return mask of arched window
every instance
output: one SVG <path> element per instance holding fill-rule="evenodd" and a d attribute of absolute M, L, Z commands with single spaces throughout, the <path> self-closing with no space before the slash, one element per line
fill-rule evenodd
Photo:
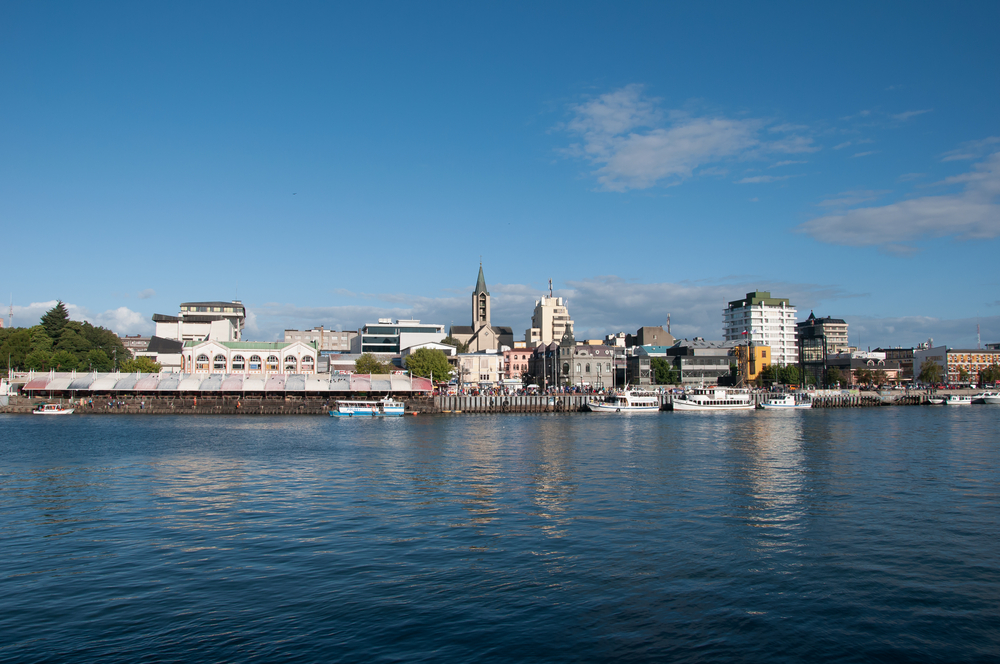
<path fill-rule="evenodd" d="M 598 374 L 600 374 L 602 369 L 600 363 L 596 363 L 596 369 Z"/>
<path fill-rule="evenodd" d="M 314 370 L 314 360 L 312 356 L 307 356 L 302 358 L 301 365 L 301 373 L 312 373 Z"/>
<path fill-rule="evenodd" d="M 570 367 L 569 363 L 564 363 L 563 366 L 563 373 L 569 373 Z"/>
<path fill-rule="evenodd" d="M 209 359 L 207 355 L 203 354 L 199 354 L 196 359 L 195 364 L 195 370 L 200 372 L 201 371 L 209 371 Z"/>
<path fill-rule="evenodd" d="M 240 371 L 244 371 L 245 367 L 245 358 L 241 355 L 235 355 L 232 360 L 232 371 L 236 372 Z"/>
<path fill-rule="evenodd" d="M 213 371 L 225 371 L 227 366 L 227 361 L 225 356 L 221 354 L 217 354 L 213 359 Z"/>
<path fill-rule="evenodd" d="M 269 372 L 277 372 L 279 364 L 279 358 L 273 355 L 269 355 L 266 361 L 266 365 L 265 369 Z"/>
<path fill-rule="evenodd" d="M 591 369 L 591 366 L 588 362 L 585 366 L 585 371 L 586 373 L 590 373 Z"/>
<path fill-rule="evenodd" d="M 284 362 L 284 369 L 285 373 L 295 373 L 297 369 L 297 357 L 290 355 L 285 357 Z"/>
<path fill-rule="evenodd" d="M 609 372 L 611 371 L 611 365 L 610 363 L 606 363 L 606 371 Z"/>
<path fill-rule="evenodd" d="M 260 372 L 262 368 L 262 361 L 261 357 L 257 355 L 254 355 L 249 358 L 249 371 L 254 372 Z"/>
<path fill-rule="evenodd" d="M 579 373 L 581 372 L 581 366 L 578 362 L 576 365 L 576 372 Z"/>

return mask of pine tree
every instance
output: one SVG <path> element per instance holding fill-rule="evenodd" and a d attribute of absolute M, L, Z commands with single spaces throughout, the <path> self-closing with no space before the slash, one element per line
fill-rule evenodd
<path fill-rule="evenodd" d="M 53 339 L 58 339 L 63 328 L 69 320 L 68 310 L 61 300 L 41 318 L 41 324 L 49 338 Z"/>

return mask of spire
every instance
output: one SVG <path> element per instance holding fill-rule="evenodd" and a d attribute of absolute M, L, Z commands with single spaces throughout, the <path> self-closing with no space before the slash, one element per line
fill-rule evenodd
<path fill-rule="evenodd" d="M 487 289 L 483 271 L 482 264 L 480 264 L 479 273 L 476 288 L 474 292 L 475 294 L 484 293 L 489 295 Z"/>

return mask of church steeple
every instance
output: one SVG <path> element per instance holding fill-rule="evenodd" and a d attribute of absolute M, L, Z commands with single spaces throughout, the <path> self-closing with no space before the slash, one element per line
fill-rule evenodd
<path fill-rule="evenodd" d="M 487 288 L 483 271 L 481 263 L 476 287 L 472 295 L 473 321 L 473 329 L 477 332 L 480 328 L 490 326 L 490 295 Z"/>

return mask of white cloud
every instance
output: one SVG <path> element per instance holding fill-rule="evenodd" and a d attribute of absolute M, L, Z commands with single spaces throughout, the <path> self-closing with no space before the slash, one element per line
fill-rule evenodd
<path fill-rule="evenodd" d="M 868 316 L 855 316 L 850 314 L 841 317 L 848 321 L 851 344 L 861 343 L 864 348 L 896 346 L 911 347 L 932 338 L 935 345 L 946 345 L 956 348 L 976 348 L 976 324 L 980 325 L 984 342 L 996 340 L 1000 340 L 1000 316 L 979 318 L 945 319 L 927 316 L 876 317 Z"/>
<path fill-rule="evenodd" d="M 853 158 L 863 157 L 875 154 L 876 154 L 880 151 L 864 151 L 866 152 L 854 153 Z"/>
<path fill-rule="evenodd" d="M 138 299 L 149 299 L 155 297 L 156 293 L 154 289 L 144 289 L 138 293 Z"/>
<path fill-rule="evenodd" d="M 901 175 L 896 179 L 900 182 L 904 182 L 919 179 L 926 176 L 926 173 L 909 173 Z"/>
<path fill-rule="evenodd" d="M 790 175 L 774 176 L 766 175 L 746 177 L 735 182 L 738 184 L 746 184 L 767 183 L 781 181 L 803 176 L 800 174 L 795 175 Z"/>
<path fill-rule="evenodd" d="M 906 121 L 913 117 L 915 117 L 927 113 L 932 112 L 933 109 L 922 109 L 924 110 L 919 110 L 907 111 L 902 113 L 891 115 L 892 119 L 899 121 Z"/>
<path fill-rule="evenodd" d="M 585 159 L 598 167 L 593 173 L 603 189 L 614 191 L 649 188 L 657 184 L 675 185 L 702 169 L 730 159 L 760 159 L 766 154 L 781 153 L 789 154 L 816 151 L 811 138 L 789 134 L 775 141 L 763 140 L 761 133 L 768 123 L 759 119 L 735 119 L 719 116 L 697 116 L 681 111 L 662 112 L 656 107 L 659 100 L 645 97 L 641 85 L 631 85 L 572 107 L 573 117 L 564 128 L 583 139 L 563 151 L 568 155 Z M 783 132 L 792 130 L 788 125 L 777 125 L 773 129 Z"/>
<path fill-rule="evenodd" d="M 828 198 L 818 204 L 819 206 L 828 207 L 848 207 L 875 200 L 891 192 L 888 190 L 853 190 L 849 191 L 841 192 L 833 197 Z"/>
<path fill-rule="evenodd" d="M 919 239 L 950 236 L 960 239 L 990 239 L 1000 236 L 1000 206 L 996 200 L 1000 192 L 1000 151 L 974 166 L 974 171 L 944 180 L 939 184 L 965 184 L 962 193 L 915 198 L 883 206 L 859 208 L 838 214 L 823 216 L 800 225 L 797 229 L 823 242 L 851 246 L 876 246 L 889 253 L 903 254 L 915 252 L 910 243 Z"/>
<path fill-rule="evenodd" d="M 832 149 L 835 150 L 839 150 L 850 146 L 852 143 L 851 141 L 847 141 L 833 147 Z"/>
<path fill-rule="evenodd" d="M 970 141 L 963 143 L 956 149 L 945 153 L 941 155 L 942 161 L 970 160 L 979 158 L 996 149 L 997 144 L 1000 144 L 1000 136 L 993 136 L 980 140 Z"/>
<path fill-rule="evenodd" d="M 769 168 L 775 168 L 789 165 L 804 164 L 809 162 L 802 160 L 783 160 L 785 161 L 780 161 L 769 166 Z"/>
<path fill-rule="evenodd" d="M 120 335 L 125 334 L 147 334 L 152 333 L 154 326 L 149 316 L 131 310 L 126 307 L 121 307 L 96 314 L 84 307 L 70 303 L 64 303 L 67 309 L 70 320 L 86 321 L 96 326 L 104 327 Z M 57 304 L 56 300 L 45 302 L 36 302 L 26 306 L 14 306 L 14 325 L 21 327 L 29 327 L 39 324 L 42 316 Z"/>

